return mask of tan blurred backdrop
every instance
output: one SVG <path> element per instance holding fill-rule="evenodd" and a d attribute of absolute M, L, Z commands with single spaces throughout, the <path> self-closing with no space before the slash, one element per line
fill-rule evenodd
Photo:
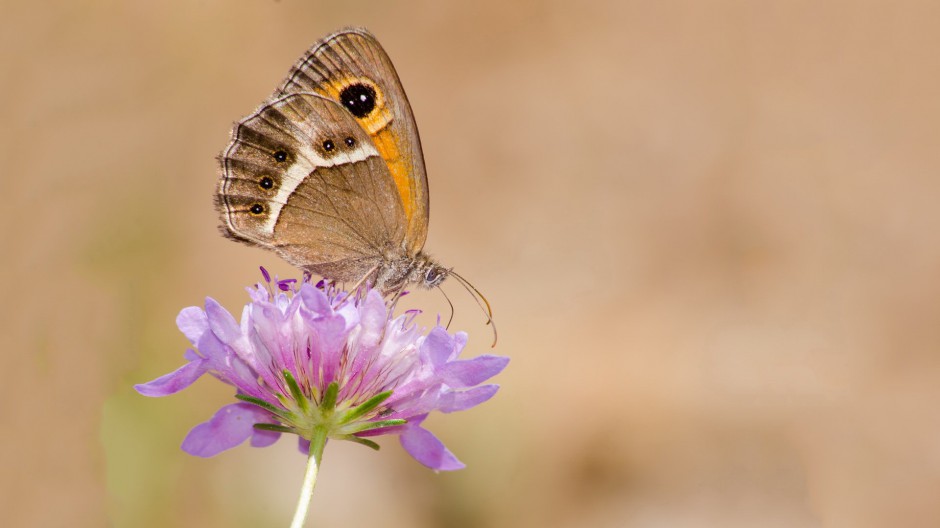
<path fill-rule="evenodd" d="M 130 387 L 176 368 L 187 343 L 173 326 L 177 311 L 210 295 L 239 312 L 260 263 L 285 276 L 295 273 L 275 256 L 218 237 L 211 199 L 217 177 L 214 157 L 226 145 L 231 123 L 254 109 L 316 38 L 345 25 L 365 25 L 378 35 L 399 69 L 422 133 L 432 192 L 432 219 L 427 250 L 471 279 L 492 301 L 501 333 L 497 353 L 513 357 L 496 399 L 469 412 L 432 418 L 430 426 L 469 467 L 464 471 L 438 475 L 411 461 L 392 438 L 378 454 L 354 445 L 329 445 L 309 526 L 458 527 L 841 527 L 940 526 L 940 4 L 933 2 L 696 2 L 539 2 L 99 1 L 61 1 L 0 6 L 2 177 L 8 226 L 3 232 L 3 373 L 0 522 L 3 526 L 244 527 L 288 525 L 305 462 L 290 440 L 264 450 L 242 447 L 205 461 L 178 450 L 185 432 L 231 399 L 231 390 L 207 380 L 172 398 L 146 399 Z M 469 297 L 453 283 L 447 289 L 457 305 L 456 327 L 471 332 L 470 355 L 488 352 L 489 331 Z M 408 302 L 428 309 L 428 323 L 445 306 L 438 295 L 416 294 Z"/>

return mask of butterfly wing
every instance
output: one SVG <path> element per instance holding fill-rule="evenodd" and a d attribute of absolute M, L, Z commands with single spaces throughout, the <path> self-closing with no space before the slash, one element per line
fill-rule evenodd
<path fill-rule="evenodd" d="M 341 104 L 372 139 L 378 152 L 387 164 L 400 196 L 405 216 L 406 230 L 405 248 L 412 256 L 421 250 L 426 239 L 429 214 L 429 193 L 423 157 L 417 128 L 410 105 L 392 62 L 374 36 L 363 28 L 350 28 L 334 33 L 317 42 L 292 69 L 284 83 L 275 93 L 275 97 L 298 92 L 315 92 Z"/>
<path fill-rule="evenodd" d="M 273 249 L 289 262 L 306 270 L 340 281 L 357 280 L 389 255 L 400 254 L 405 235 L 405 215 L 397 188 L 386 164 L 369 135 L 340 104 L 315 94 L 297 93 L 281 97 L 266 104 L 236 125 L 230 144 L 221 157 L 222 171 L 216 202 L 227 235 L 249 243 Z"/>

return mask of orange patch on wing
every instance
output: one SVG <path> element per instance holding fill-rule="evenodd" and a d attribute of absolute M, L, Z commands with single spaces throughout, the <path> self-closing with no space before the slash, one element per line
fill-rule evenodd
<path fill-rule="evenodd" d="M 378 151 L 385 161 L 391 173 L 402 200 L 406 218 L 409 223 L 414 215 L 416 207 L 414 199 L 414 183 L 408 160 L 403 157 L 398 147 L 399 139 L 396 133 L 386 128 L 377 132 L 372 137 Z"/>
<path fill-rule="evenodd" d="M 390 109 L 386 104 L 385 95 L 379 87 L 369 79 L 352 77 L 339 80 L 333 83 L 325 84 L 317 91 L 322 95 L 339 102 L 340 95 L 345 88 L 353 84 L 362 83 L 372 86 L 376 93 L 376 106 L 372 113 L 364 118 L 356 118 L 357 122 L 367 131 L 372 138 L 378 151 L 385 161 L 392 175 L 399 192 L 408 224 L 409 225 L 415 213 L 417 205 L 414 200 L 415 186 L 411 172 L 411 160 L 403 158 L 399 149 L 400 139 L 397 134 L 388 128 L 394 117 Z"/>

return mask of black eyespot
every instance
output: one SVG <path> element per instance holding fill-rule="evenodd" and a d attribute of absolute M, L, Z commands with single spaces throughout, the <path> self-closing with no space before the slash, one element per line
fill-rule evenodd
<path fill-rule="evenodd" d="M 282 150 L 279 150 L 274 153 L 274 157 L 277 162 L 285 162 L 288 156 L 286 152 Z"/>
<path fill-rule="evenodd" d="M 367 116 L 374 110 L 376 103 L 376 93 L 374 87 L 364 84 L 359 83 L 350 85 L 343 90 L 340 95 L 340 100 L 346 109 L 352 113 L 355 117 L 362 118 Z"/>
<path fill-rule="evenodd" d="M 265 209 L 263 205 L 258 203 L 254 203 L 250 208 L 250 213 L 254 215 L 260 215 L 265 212 L 264 211 Z"/>
<path fill-rule="evenodd" d="M 352 137 L 348 137 L 344 139 L 345 144 L 349 147 L 353 147 L 354 146 L 356 142 L 354 138 Z"/>
<path fill-rule="evenodd" d="M 265 176 L 259 182 L 260 187 L 264 189 L 269 189 L 273 188 L 274 184 L 274 182 L 272 178 Z"/>
<path fill-rule="evenodd" d="M 322 145 L 324 149 L 328 152 L 333 150 L 335 147 L 334 143 L 330 140 L 329 139 L 324 141 Z"/>

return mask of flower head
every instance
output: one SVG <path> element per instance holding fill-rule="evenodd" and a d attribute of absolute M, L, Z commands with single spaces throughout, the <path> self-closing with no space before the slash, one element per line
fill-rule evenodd
<path fill-rule="evenodd" d="M 283 432 L 298 434 L 303 452 L 315 437 L 348 440 L 375 448 L 379 447 L 367 437 L 385 434 L 398 434 L 405 450 L 424 465 L 437 470 L 456 470 L 465 466 L 431 433 L 420 426 L 430 411 L 452 412 L 468 409 L 492 398 L 499 386 L 481 384 L 505 368 L 508 358 L 486 354 L 466 361 L 457 358 L 468 340 L 465 333 L 450 334 L 439 325 L 426 333 L 414 321 L 415 311 L 392 318 L 380 293 L 370 289 L 358 297 L 303 281 L 275 281 L 276 290 L 265 272 L 265 282 L 248 289 L 251 300 L 244 308 L 240 322 L 211 298 L 206 299 L 205 308 L 189 307 L 180 312 L 176 324 L 194 346 L 183 355 L 188 363 L 171 373 L 135 387 L 144 396 L 166 396 L 183 390 L 206 372 L 235 388 L 239 402 L 223 406 L 210 420 L 191 429 L 181 448 L 192 455 L 209 457 L 251 439 L 251 445 L 261 447 L 273 444 Z"/>

